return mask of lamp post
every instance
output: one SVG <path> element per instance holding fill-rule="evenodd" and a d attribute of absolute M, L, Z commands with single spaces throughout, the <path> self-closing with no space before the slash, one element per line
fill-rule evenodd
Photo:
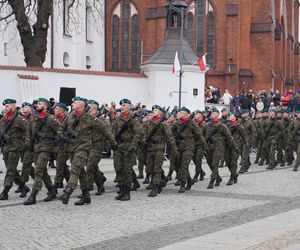
<path fill-rule="evenodd" d="M 181 16 L 181 21 L 180 40 L 180 47 L 179 60 L 180 64 L 179 81 L 179 109 L 181 108 L 182 96 L 182 77 L 184 72 L 183 71 L 183 49 L 183 41 L 184 23 L 184 16 L 185 12 L 186 12 L 196 7 L 195 6 L 195 5 L 188 8 L 181 6 L 181 8 L 177 7 L 172 5 L 172 0 L 170 0 L 169 3 L 169 13 L 171 13 L 170 9 L 180 14 Z"/>

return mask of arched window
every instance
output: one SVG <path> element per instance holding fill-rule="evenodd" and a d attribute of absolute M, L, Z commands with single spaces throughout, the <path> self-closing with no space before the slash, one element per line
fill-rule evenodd
<path fill-rule="evenodd" d="M 197 27 L 196 46 L 197 44 L 196 50 L 198 56 L 202 56 L 203 54 L 207 53 L 207 63 L 211 66 L 209 67 L 214 67 L 215 63 L 215 17 L 214 10 L 209 0 L 197 0 Z"/>
<path fill-rule="evenodd" d="M 138 17 L 139 16 L 135 15 L 132 17 L 131 24 L 132 24 L 131 29 L 131 60 L 132 70 L 136 72 L 140 71 L 139 70 L 140 64 L 140 49 L 139 42 L 140 44 L 139 33 L 139 26 Z"/>
<path fill-rule="evenodd" d="M 68 53 L 66 52 L 64 52 L 63 57 L 63 63 L 65 67 L 69 67 L 70 63 L 70 57 Z"/>
<path fill-rule="evenodd" d="M 127 71 L 138 72 L 140 68 L 140 41 L 139 24 L 139 20 L 138 13 L 134 5 L 128 0 L 120 0 L 115 9 L 113 14 L 112 25 L 112 62 L 111 69 L 114 71 Z"/>
<path fill-rule="evenodd" d="M 112 38 L 112 69 L 113 71 L 117 71 L 119 69 L 118 65 L 119 59 L 119 17 L 116 15 L 114 15 L 113 17 L 113 21 Z"/>

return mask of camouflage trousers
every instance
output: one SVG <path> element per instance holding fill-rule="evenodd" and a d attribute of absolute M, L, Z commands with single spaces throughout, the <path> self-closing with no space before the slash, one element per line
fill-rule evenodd
<path fill-rule="evenodd" d="M 179 174 L 179 178 L 182 182 L 186 182 L 190 178 L 189 166 L 193 156 L 193 150 L 179 150 L 178 158 L 177 161 Z"/>
<path fill-rule="evenodd" d="M 252 144 L 253 143 L 248 144 L 250 145 L 242 144 L 241 149 L 241 169 L 244 169 L 248 170 L 250 168 L 251 164 L 250 159 L 250 155 Z"/>
<path fill-rule="evenodd" d="M 296 142 L 295 145 L 295 150 L 297 155 L 296 160 L 295 166 L 299 166 L 300 164 L 300 142 Z"/>
<path fill-rule="evenodd" d="M 34 171 L 35 177 L 33 186 L 33 190 L 36 190 L 37 192 L 41 191 L 43 182 L 47 189 L 50 189 L 53 185 L 50 177 L 47 171 L 47 166 L 50 154 L 49 152 L 36 152 L 34 153 L 35 165 L 35 173 Z"/>
<path fill-rule="evenodd" d="M 204 154 L 204 152 L 202 148 L 201 147 L 197 147 L 194 151 L 193 157 L 192 159 L 195 165 L 195 173 L 198 174 L 204 173 L 204 172 L 202 168 L 202 161 Z"/>
<path fill-rule="evenodd" d="M 263 140 L 261 138 L 257 138 L 257 148 L 256 161 L 259 161 L 261 159 L 263 148 Z"/>
<path fill-rule="evenodd" d="M 224 146 L 217 144 L 218 145 L 211 144 L 213 145 L 210 145 L 206 155 L 207 163 L 209 166 L 211 170 L 211 178 L 216 180 L 219 175 L 219 171 L 218 171 L 220 159 L 221 159 L 223 152 L 223 151 L 218 149 L 221 147 L 223 147 Z"/>
<path fill-rule="evenodd" d="M 225 160 L 229 170 L 231 174 L 231 176 L 235 176 L 237 173 L 237 169 L 239 154 L 239 152 L 234 149 L 230 147 L 227 147 L 225 151 L 226 152 L 225 156 Z"/>
<path fill-rule="evenodd" d="M 12 187 L 13 185 L 13 183 L 14 181 L 16 185 L 24 185 L 24 181 L 23 183 L 22 180 L 17 170 L 18 163 L 21 157 L 21 153 L 16 151 L 11 151 L 9 152 L 5 152 L 3 155 L 4 162 L 7 170 L 6 169 L 6 173 L 4 181 L 4 187 Z"/>
<path fill-rule="evenodd" d="M 277 146 L 277 162 L 280 163 L 284 161 L 283 159 L 284 157 L 284 141 L 282 137 L 281 139 L 279 139 Z"/>
<path fill-rule="evenodd" d="M 174 171 L 178 172 L 178 169 L 176 161 L 177 161 L 176 155 L 175 157 L 172 151 L 170 153 L 170 162 L 169 171 L 172 172 Z"/>
<path fill-rule="evenodd" d="M 294 151 L 294 145 L 292 141 L 293 140 L 286 140 L 284 144 L 284 154 L 283 161 L 288 163 L 292 163 L 294 159 L 293 153 Z"/>
<path fill-rule="evenodd" d="M 271 139 L 273 140 L 269 140 L 269 165 L 275 165 L 276 157 L 276 152 L 278 145 L 278 141 L 275 139 Z"/>
<path fill-rule="evenodd" d="M 134 163 L 135 159 L 135 155 L 133 154 L 129 155 L 127 151 L 115 151 L 113 157 L 114 166 L 116 173 L 116 179 L 119 185 L 124 185 L 128 187 L 131 187 L 132 181 L 132 170 Z"/>
<path fill-rule="evenodd" d="M 144 150 L 140 149 L 138 149 L 137 153 L 138 165 L 138 169 L 140 173 L 142 173 L 145 165 L 146 165 L 146 152 L 145 154 Z"/>
<path fill-rule="evenodd" d="M 71 165 L 70 178 L 68 182 L 68 186 L 72 189 L 76 189 L 79 179 L 80 184 L 80 188 L 83 190 L 88 189 L 87 178 L 85 167 L 87 163 L 88 155 L 88 151 L 86 150 L 78 150 L 74 152 L 72 152 L 69 154 L 71 162 Z"/>
<path fill-rule="evenodd" d="M 63 183 L 63 179 L 66 179 L 67 183 L 69 181 L 70 175 L 70 171 L 68 165 L 66 164 L 69 158 L 69 156 L 68 152 L 62 151 L 61 151 L 56 154 L 56 174 L 54 180 L 55 183 Z"/>
<path fill-rule="evenodd" d="M 269 153 L 270 145 L 270 141 L 266 140 L 265 141 L 264 139 L 262 148 L 261 161 L 264 162 L 265 160 L 269 161 Z"/>
<path fill-rule="evenodd" d="M 34 180 L 34 169 L 32 165 L 34 162 L 34 153 L 29 151 L 25 151 L 24 155 L 23 156 L 23 163 L 21 173 L 22 182 L 27 183 L 30 175 Z"/>
<path fill-rule="evenodd" d="M 91 149 L 89 152 L 89 153 L 86 170 L 87 172 L 87 177 L 88 185 L 93 185 L 94 181 L 97 185 L 99 185 L 104 182 L 104 176 L 103 172 L 100 171 L 98 165 L 101 159 L 103 149 Z"/>
<path fill-rule="evenodd" d="M 151 175 L 153 184 L 158 185 L 160 184 L 161 180 L 162 172 L 163 174 L 162 168 L 164 160 L 164 151 L 153 151 L 149 152 L 148 150 L 147 154 L 146 167 L 146 173 Z"/>

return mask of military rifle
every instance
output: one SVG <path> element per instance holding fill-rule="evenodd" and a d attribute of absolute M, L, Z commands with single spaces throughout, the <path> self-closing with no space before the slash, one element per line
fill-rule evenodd
<path fill-rule="evenodd" d="M 0 144 L 1 148 L 5 143 L 7 143 L 9 139 L 9 135 L 8 133 L 16 117 L 18 116 L 19 112 L 16 110 L 14 114 L 10 120 L 8 120 L 8 121 L 5 125 L 3 131 L 4 131 L 2 135 L 1 133 L 0 140 Z"/>
<path fill-rule="evenodd" d="M 142 143 L 142 147 L 144 151 L 146 151 L 150 143 L 152 138 L 157 131 L 160 125 L 167 119 L 166 116 L 166 115 L 170 108 L 170 105 L 165 112 L 163 114 L 160 119 L 160 120 L 153 128 L 150 132 L 148 136 L 144 142 Z"/>
<path fill-rule="evenodd" d="M 60 150 L 64 145 L 64 144 L 68 142 L 72 139 L 74 139 L 78 137 L 79 136 L 78 132 L 75 131 L 75 129 L 79 122 L 81 116 L 82 116 L 89 111 L 90 107 L 87 105 L 83 111 L 83 113 L 82 114 L 78 116 L 74 115 L 74 119 L 70 126 L 65 133 L 61 134 L 58 139 L 58 143 Z"/>
<path fill-rule="evenodd" d="M 44 126 L 46 122 L 46 117 L 42 117 L 44 118 L 41 118 L 38 122 L 35 127 L 35 131 L 30 140 L 30 151 L 32 151 L 34 147 L 34 143 L 38 143 L 40 142 L 40 138 L 45 138 L 45 134 L 41 132 L 41 131 Z"/>
<path fill-rule="evenodd" d="M 190 122 L 194 119 L 195 115 L 194 111 L 189 117 L 189 118 L 186 124 L 184 124 L 182 128 L 179 130 L 180 131 L 176 133 L 175 138 L 176 143 L 183 139 L 184 139 L 184 137 L 182 133 L 183 133 L 188 126 Z"/>
<path fill-rule="evenodd" d="M 211 132 L 206 139 L 207 144 L 212 144 L 213 142 L 212 138 L 213 138 L 214 135 L 218 132 L 219 128 L 219 126 L 214 125 L 213 124 L 214 128 Z"/>

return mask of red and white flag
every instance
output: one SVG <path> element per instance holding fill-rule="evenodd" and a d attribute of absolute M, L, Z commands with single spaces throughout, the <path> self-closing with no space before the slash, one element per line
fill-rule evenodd
<path fill-rule="evenodd" d="M 181 66 L 178 58 L 178 52 L 176 51 L 174 62 L 173 66 L 172 71 L 173 74 L 181 70 Z"/>
<path fill-rule="evenodd" d="M 198 62 L 199 68 L 201 72 L 205 72 L 207 71 L 206 62 L 206 54 L 203 55 L 203 56 L 198 59 Z"/>

